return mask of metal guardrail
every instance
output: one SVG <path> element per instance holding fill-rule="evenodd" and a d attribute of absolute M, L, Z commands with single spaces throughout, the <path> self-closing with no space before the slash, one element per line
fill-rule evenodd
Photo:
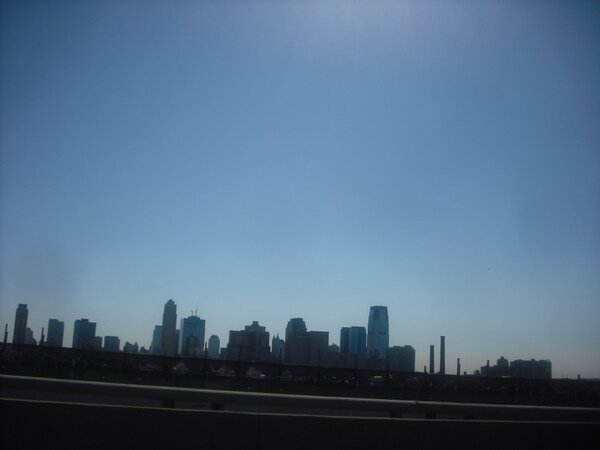
<path fill-rule="evenodd" d="M 401 417 L 405 414 L 422 415 L 426 418 L 434 418 L 442 416 L 464 419 L 548 421 L 559 422 L 594 422 L 600 424 L 600 408 L 560 407 L 462 403 L 335 397 L 246 392 L 125 384 L 7 375 L 1 374 L 0 379 L 0 390 L 5 397 L 7 390 L 20 391 L 36 391 L 77 395 L 90 395 L 102 397 L 116 397 L 132 399 L 161 400 L 164 406 L 174 407 L 176 402 L 201 402 L 213 405 L 215 409 L 222 409 L 224 405 L 253 405 L 257 407 L 277 407 L 302 410 L 303 415 L 307 410 L 327 412 L 322 414 L 331 414 L 331 411 L 351 411 L 357 413 L 376 412 L 383 413 L 391 417 Z"/>

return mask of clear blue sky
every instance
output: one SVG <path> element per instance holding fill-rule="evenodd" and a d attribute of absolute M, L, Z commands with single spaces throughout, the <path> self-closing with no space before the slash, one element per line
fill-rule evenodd
<path fill-rule="evenodd" d="M 0 321 L 12 330 L 17 303 L 29 304 L 29 324 L 37 338 L 50 317 L 66 321 L 65 342 L 70 346 L 74 319 L 85 317 L 96 322 L 98 335 L 113 335 L 148 347 L 167 298 L 175 299 L 180 317 L 197 308 L 208 329 L 226 343 L 228 332 L 258 320 L 271 332 L 283 334 L 289 317 L 303 316 L 309 329 L 330 331 L 330 342 L 339 343 L 339 327 L 367 324 L 369 305 L 389 306 L 391 345 L 414 345 L 419 369 L 428 363 L 428 347 L 446 335 L 449 372 L 458 356 L 469 373 L 497 357 L 551 359 L 555 376 L 600 377 L 600 3 L 592 2 L 67 2 L 3 2 L 1 30 L 1 282 Z"/>

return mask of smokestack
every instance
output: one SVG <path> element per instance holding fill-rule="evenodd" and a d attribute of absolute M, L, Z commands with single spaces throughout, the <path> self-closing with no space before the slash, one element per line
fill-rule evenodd
<path fill-rule="evenodd" d="M 431 374 L 434 374 L 434 345 L 430 345 L 430 357 L 429 370 Z"/>
<path fill-rule="evenodd" d="M 461 369 L 460 362 L 460 358 L 457 358 L 457 373 L 456 371 L 457 376 L 460 376 Z"/>
<path fill-rule="evenodd" d="M 441 336 L 440 339 L 440 374 L 445 374 L 445 336 Z"/>

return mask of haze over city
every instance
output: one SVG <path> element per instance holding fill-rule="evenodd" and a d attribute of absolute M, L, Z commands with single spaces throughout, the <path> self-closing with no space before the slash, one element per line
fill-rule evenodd
<path fill-rule="evenodd" d="M 198 2 L 150 3 L 2 2 L 1 108 L 0 323 L 12 326 L 17 303 L 29 304 L 29 326 L 37 338 L 51 317 L 65 321 L 65 343 L 70 343 L 74 320 L 85 317 L 97 323 L 97 334 L 149 346 L 167 299 L 176 301 L 179 319 L 195 311 L 206 323 L 206 337 L 216 333 L 225 345 L 229 330 L 240 330 L 257 319 L 271 335 L 284 334 L 289 318 L 303 317 L 309 329 L 330 331 L 330 342 L 338 343 L 341 326 L 366 326 L 370 305 L 388 306 L 390 345 L 413 345 L 418 369 L 427 364 L 429 346 L 445 335 L 448 365 L 458 357 L 467 373 L 498 357 L 551 359 L 554 377 L 600 377 L 600 84 L 600 6 L 595 3 L 522 2 L 518 4 L 417 2 Z"/>

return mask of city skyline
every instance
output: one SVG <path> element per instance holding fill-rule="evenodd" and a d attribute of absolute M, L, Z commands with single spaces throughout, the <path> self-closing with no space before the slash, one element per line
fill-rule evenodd
<path fill-rule="evenodd" d="M 404 371 L 419 371 L 415 357 L 415 349 L 411 344 L 396 345 L 382 344 L 381 338 L 368 337 L 366 327 L 357 326 L 341 327 L 338 342 L 329 339 L 329 331 L 308 330 L 303 318 L 298 317 L 289 319 L 286 328 L 285 341 L 279 338 L 279 333 L 271 335 L 273 344 L 277 343 L 277 347 L 271 345 L 270 332 L 256 320 L 245 326 L 245 331 L 230 330 L 228 342 L 221 348 L 211 345 L 220 342 L 219 336 L 212 334 L 207 340 L 205 334 L 205 321 L 198 316 L 196 311 L 190 311 L 190 316 L 178 318 L 176 311 L 178 305 L 170 298 L 164 305 L 162 325 L 155 325 L 149 347 L 134 341 L 123 341 L 122 349 L 120 336 L 102 336 L 96 333 L 96 323 L 84 318 L 75 320 L 73 327 L 73 339 L 70 348 L 63 340 L 64 322 L 54 318 L 48 319 L 48 328 L 42 328 L 40 341 L 35 339 L 34 334 L 27 322 L 28 304 L 19 304 L 15 310 L 13 344 L 46 345 L 76 349 L 85 348 L 108 351 L 139 352 L 161 356 L 197 357 L 264 362 L 276 360 L 292 364 L 324 366 L 334 364 L 349 367 L 376 367 Z M 529 358 L 512 358 L 511 369 L 523 376 L 527 377 L 528 370 L 534 371 L 533 367 L 540 367 L 540 373 L 552 374 L 552 364 L 549 359 Z M 424 365 L 423 372 L 433 374 L 446 374 L 445 336 L 440 336 L 440 345 L 436 353 L 434 344 L 429 345 L 429 366 Z M 370 306 L 369 311 L 369 328 L 374 333 L 387 334 L 388 315 L 386 306 Z M 460 361 L 460 357 L 456 358 L 456 375 L 485 373 L 510 374 L 507 359 L 502 354 L 497 360 L 498 366 L 483 366 L 470 372 L 465 370 Z M 165 330 L 169 322 L 173 325 L 174 341 L 165 340 Z M 383 319 L 384 325 L 372 323 L 379 318 Z M 8 322 L 5 326 L 5 340 L 8 340 Z M 24 340 L 16 338 L 19 333 L 25 336 Z M 380 351 L 372 352 L 373 348 L 380 346 Z M 180 328 L 174 327 L 179 318 Z M 367 350 L 370 341 L 371 351 Z"/>
<path fill-rule="evenodd" d="M 368 312 L 371 305 L 388 305 L 390 345 L 415 347 L 417 369 L 428 364 L 428 347 L 446 335 L 447 374 L 457 356 L 468 373 L 499 357 L 551 359 L 554 377 L 600 377 L 600 126 L 600 4 L 595 2 L 450 3 L 421 1 L 177 2 L 97 2 L 4 2 L 0 3 L 0 320 L 12 327 L 17 304 L 29 304 L 28 322 L 37 340 L 51 317 L 65 322 L 64 342 L 71 343 L 74 321 L 85 318 L 97 324 L 97 334 L 149 346 L 155 325 L 162 325 L 164 301 L 171 298 L 177 303 L 178 320 L 195 310 L 205 323 L 205 335 L 227 340 L 229 330 L 242 330 L 254 321 L 281 338 L 290 318 L 303 317 L 308 330 L 327 330 L 336 344 L 342 327 L 368 327 Z"/>

